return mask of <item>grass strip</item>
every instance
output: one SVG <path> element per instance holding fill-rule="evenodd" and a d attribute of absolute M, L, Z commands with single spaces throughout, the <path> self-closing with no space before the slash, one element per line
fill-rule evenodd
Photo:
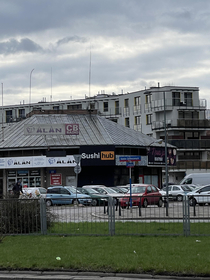
<path fill-rule="evenodd" d="M 178 275 L 210 276 L 210 255 L 209 250 L 210 242 L 210 238 L 205 236 L 200 237 L 166 236 L 148 236 L 146 237 L 136 236 L 51 236 L 31 236 L 8 236 L 4 238 L 0 244 L 0 269 L 22 269 L 59 270 L 96 271 L 112 272 L 135 273 L 169 274 Z"/>

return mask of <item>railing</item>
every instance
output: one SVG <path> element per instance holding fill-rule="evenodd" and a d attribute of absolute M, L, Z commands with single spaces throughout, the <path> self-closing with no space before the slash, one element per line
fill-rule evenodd
<path fill-rule="evenodd" d="M 150 203 L 148 206 L 143 203 L 144 198 L 140 197 L 139 203 L 131 207 L 129 202 L 126 207 L 121 208 L 120 197 L 118 201 L 110 197 L 108 205 L 96 206 L 84 206 L 72 205 L 46 207 L 45 199 L 39 200 L 26 200 L 10 199 L 0 200 L 0 235 L 17 234 L 55 234 L 78 235 L 182 235 L 186 236 L 193 235 L 210 235 L 210 196 L 208 196 L 207 203 L 198 200 L 195 204 L 190 196 L 183 196 L 182 202 L 174 201 L 169 201 L 168 208 L 166 203 L 163 207 L 158 207 L 157 203 Z M 156 198 L 147 196 L 147 200 Z M 137 197 L 132 197 L 133 204 Z"/>
<path fill-rule="evenodd" d="M 179 149 L 205 149 L 210 148 L 210 139 L 172 139 L 168 139 L 168 143 L 175 146 Z"/>
<path fill-rule="evenodd" d="M 210 128 L 210 120 L 206 119 L 174 119 L 171 120 L 167 120 L 166 125 L 167 129 L 171 127 L 185 128 L 189 128 L 202 129 Z M 154 121 L 152 124 L 152 129 L 155 130 L 159 129 L 163 129 L 165 128 L 164 121 Z"/>

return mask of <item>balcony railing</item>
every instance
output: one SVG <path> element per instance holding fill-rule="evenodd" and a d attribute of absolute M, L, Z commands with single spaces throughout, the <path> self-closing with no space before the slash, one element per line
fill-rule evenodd
<path fill-rule="evenodd" d="M 141 114 L 141 105 L 134 105 L 133 109 L 134 115 L 138 115 Z"/>
<path fill-rule="evenodd" d="M 210 139 L 171 139 L 173 140 L 168 139 L 168 143 L 175 146 L 179 149 L 209 149 L 210 147 Z"/>
<path fill-rule="evenodd" d="M 172 110 L 174 106 L 175 107 L 182 110 L 191 108 L 196 109 L 206 109 L 207 105 L 207 101 L 204 99 L 198 100 L 186 99 L 182 101 L 179 99 L 166 98 L 165 101 L 165 106 L 166 110 Z M 164 99 L 159 99 L 161 100 L 153 100 L 151 104 L 150 109 L 153 111 L 163 111 L 164 109 Z"/>
<path fill-rule="evenodd" d="M 167 120 L 167 128 L 169 127 L 184 128 L 188 128 L 203 129 L 210 128 L 210 120 L 206 119 L 179 119 L 175 120 L 176 119 L 172 120 Z M 154 121 L 152 124 L 152 129 L 155 130 L 160 129 L 164 129 L 164 121 Z"/>
<path fill-rule="evenodd" d="M 176 166 L 172 167 L 169 167 L 169 171 L 178 170 L 176 169 L 180 170 L 179 169 L 185 170 L 190 169 L 208 169 L 209 171 L 210 167 L 210 161 L 204 161 L 193 160 L 189 161 L 178 161 L 176 162 Z"/>
<path fill-rule="evenodd" d="M 138 131 L 142 131 L 142 125 L 140 124 L 136 125 L 135 123 L 134 128 L 134 130 Z"/>

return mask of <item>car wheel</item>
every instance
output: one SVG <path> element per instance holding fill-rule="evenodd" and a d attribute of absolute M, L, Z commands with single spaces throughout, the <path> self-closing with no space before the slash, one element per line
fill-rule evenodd
<path fill-rule="evenodd" d="M 191 206 L 195 206 L 197 203 L 196 199 L 192 197 L 189 199 L 189 205 Z"/>
<path fill-rule="evenodd" d="M 178 195 L 177 197 L 177 201 L 181 202 L 183 199 L 182 195 Z"/>
<path fill-rule="evenodd" d="M 162 199 L 159 199 L 158 203 L 158 207 L 162 207 L 163 203 Z"/>
<path fill-rule="evenodd" d="M 206 204 L 204 203 L 199 203 L 198 202 L 199 206 L 204 206 Z"/>
<path fill-rule="evenodd" d="M 47 200 L 46 202 L 46 206 L 50 207 L 51 205 L 52 207 L 52 201 L 51 200 Z"/>
<path fill-rule="evenodd" d="M 93 206 L 97 206 L 98 202 L 97 203 L 97 199 L 92 199 L 92 201 L 91 205 Z"/>
<path fill-rule="evenodd" d="M 148 205 L 148 202 L 145 198 L 143 202 L 143 206 L 145 209 Z"/>

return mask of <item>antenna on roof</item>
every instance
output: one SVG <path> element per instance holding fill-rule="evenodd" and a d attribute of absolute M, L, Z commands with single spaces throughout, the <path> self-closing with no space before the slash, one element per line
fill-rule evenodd
<path fill-rule="evenodd" d="M 89 70 L 89 96 L 90 98 L 91 88 L 91 44 L 90 47 L 90 57 Z"/>

